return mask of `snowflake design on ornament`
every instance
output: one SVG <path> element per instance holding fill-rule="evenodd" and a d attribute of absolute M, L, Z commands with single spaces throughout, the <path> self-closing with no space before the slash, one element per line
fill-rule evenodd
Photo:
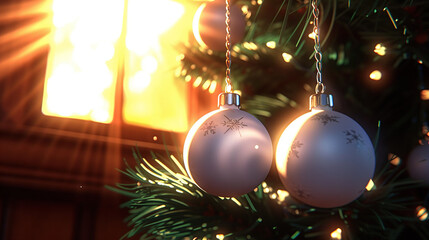
<path fill-rule="evenodd" d="M 340 118 L 338 116 L 330 115 L 326 113 L 320 113 L 322 114 L 318 114 L 313 117 L 312 120 L 315 120 L 320 121 L 325 127 L 328 123 L 332 122 L 334 122 L 338 123 L 338 120 L 336 119 Z"/>
<path fill-rule="evenodd" d="M 299 186 L 295 188 L 295 192 L 299 198 L 304 199 L 308 198 L 311 195 L 307 193 Z"/>
<path fill-rule="evenodd" d="M 231 130 L 232 131 L 238 131 L 241 137 L 240 128 L 243 128 L 248 125 L 244 124 L 241 120 L 245 117 L 242 117 L 238 119 L 234 119 L 228 118 L 225 114 L 224 117 L 228 120 L 224 120 L 224 121 L 222 124 L 228 128 L 225 132 L 224 134 Z"/>
<path fill-rule="evenodd" d="M 354 130 L 345 130 L 347 131 L 342 131 L 345 133 L 347 141 L 347 144 L 353 143 L 354 142 L 359 143 L 363 143 L 361 135 L 359 134 Z"/>
<path fill-rule="evenodd" d="M 201 129 L 201 131 L 204 131 L 204 136 L 208 135 L 209 134 L 215 134 L 216 132 L 215 130 L 217 125 L 215 125 L 213 121 L 208 122 L 210 123 L 207 122 L 206 121 Z"/>
<path fill-rule="evenodd" d="M 300 147 L 304 144 L 300 142 L 301 141 L 295 140 L 294 141 L 292 144 L 290 152 L 297 158 L 299 158 L 299 152 L 298 148 L 302 148 Z"/>

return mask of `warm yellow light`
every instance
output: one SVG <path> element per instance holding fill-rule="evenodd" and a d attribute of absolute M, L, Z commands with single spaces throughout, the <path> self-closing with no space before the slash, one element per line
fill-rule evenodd
<path fill-rule="evenodd" d="M 286 62 L 290 62 L 292 59 L 292 55 L 289 54 L 285 52 L 283 53 L 282 54 L 283 60 Z"/>
<path fill-rule="evenodd" d="M 75 118 L 107 123 L 112 122 L 115 91 L 116 63 L 114 59 L 115 51 L 114 46 L 121 33 L 124 5 L 122 1 L 107 1 L 93 0 L 73 2 L 62 0 L 52 0 L 52 38 L 48 60 L 42 107 L 42 113 L 46 115 Z"/>
<path fill-rule="evenodd" d="M 384 56 L 386 53 L 386 48 L 383 44 L 379 43 L 375 46 L 374 51 L 375 53 L 381 56 Z"/>
<path fill-rule="evenodd" d="M 175 72 L 170 70 L 180 68 L 180 61 L 184 56 L 175 48 L 179 43 L 187 39 L 190 26 L 186 29 L 185 25 L 192 22 L 192 16 L 184 15 L 185 9 L 184 5 L 173 0 L 159 0 L 150 2 L 137 0 L 128 0 L 127 8 L 125 45 L 126 49 L 124 72 L 124 96 L 122 114 L 125 123 L 169 131 L 182 132 L 188 130 L 187 99 L 186 84 L 178 81 L 174 78 Z M 193 80 L 184 68 L 180 73 L 188 81 Z"/>
<path fill-rule="evenodd" d="M 369 76 L 371 79 L 377 81 L 381 79 L 382 78 L 382 74 L 379 70 L 375 70 L 371 72 Z"/>
<path fill-rule="evenodd" d="M 158 74 L 172 68 L 170 58 L 176 63 L 177 50 L 172 52 L 173 46 L 167 49 L 161 42 L 161 37 L 184 15 L 184 6 L 172 0 L 158 0 L 148 5 L 144 2 L 136 0 L 120 1 L 112 1 L 92 0 L 82 1 L 52 0 L 52 28 L 51 42 L 43 99 L 42 112 L 47 115 L 69 117 L 107 123 L 111 122 L 113 118 L 113 107 L 115 103 L 115 90 L 117 74 L 116 69 L 124 69 L 124 105 L 123 109 L 125 122 L 176 131 L 187 131 L 186 97 L 182 97 L 184 87 L 174 82 L 173 77 L 166 74 Z M 184 40 L 187 35 L 183 29 L 177 29 L 172 35 L 177 39 Z M 159 106 L 164 104 L 168 102 L 169 109 L 164 109 L 162 114 Z M 128 52 L 119 51 L 115 47 L 120 47 L 124 43 Z M 169 38 L 166 45 L 173 45 Z M 123 12 L 127 13 L 125 23 Z M 122 43 L 121 34 L 126 38 Z M 123 11 L 126 6 L 128 11 Z M 161 54 L 161 44 L 163 49 Z"/>
<path fill-rule="evenodd" d="M 287 175 L 286 168 L 287 165 L 289 150 L 296 136 L 302 127 L 306 122 L 309 119 L 314 115 L 322 111 L 323 110 L 313 110 L 312 111 L 302 115 L 291 123 L 283 132 L 278 142 L 276 150 L 276 164 L 279 175 L 286 179 Z"/>
<path fill-rule="evenodd" d="M 151 1 L 149 5 L 146 1 L 134 0 L 128 0 L 127 32 L 126 43 L 126 47 L 134 53 L 138 55 L 142 56 L 154 49 L 159 50 L 159 36 L 171 27 L 183 15 L 184 11 L 183 5 L 171 0 L 163 0 Z"/>
<path fill-rule="evenodd" d="M 217 82 L 216 81 L 212 81 L 210 86 L 209 89 L 209 93 L 213 94 L 216 90 L 217 84 Z"/>
<path fill-rule="evenodd" d="M 234 90 L 233 93 L 235 93 L 241 96 L 242 94 L 241 90 Z"/>
<path fill-rule="evenodd" d="M 135 75 L 130 77 L 128 81 L 128 87 L 129 91 L 136 93 L 140 93 L 144 91 L 149 85 L 151 80 L 151 77 L 149 73 L 142 71 L 138 71 Z"/>
<path fill-rule="evenodd" d="M 217 234 L 216 237 L 217 239 L 222 240 L 224 239 L 224 234 Z"/>
<path fill-rule="evenodd" d="M 197 87 L 201 84 L 202 80 L 202 77 L 200 76 L 198 76 L 195 80 L 193 84 L 193 87 Z"/>
<path fill-rule="evenodd" d="M 274 41 L 270 41 L 266 43 L 266 45 L 267 47 L 272 49 L 276 48 L 276 42 Z"/>
<path fill-rule="evenodd" d="M 206 80 L 203 85 L 202 88 L 203 90 L 207 90 L 211 84 L 211 81 L 210 80 Z"/>
<path fill-rule="evenodd" d="M 141 59 L 141 67 L 142 71 L 143 71 L 150 74 L 154 73 L 157 70 L 158 66 L 158 62 L 155 57 L 150 55 L 147 55 Z"/>
<path fill-rule="evenodd" d="M 245 16 L 248 12 L 249 12 L 248 7 L 247 5 L 243 5 L 241 8 L 241 10 Z"/>
<path fill-rule="evenodd" d="M 420 221 L 426 221 L 428 218 L 429 217 L 428 212 L 426 208 L 422 206 L 418 206 L 416 209 L 417 213 L 417 217 L 418 217 Z"/>
<path fill-rule="evenodd" d="M 331 239 L 335 240 L 339 240 L 342 239 L 342 230 L 339 228 L 338 228 L 332 232 L 331 233 Z"/>
<path fill-rule="evenodd" d="M 244 48 L 251 50 L 257 50 L 258 48 L 258 47 L 255 43 L 251 42 L 244 42 L 243 45 Z"/>
<path fill-rule="evenodd" d="M 429 100 L 429 90 L 427 89 L 423 89 L 425 90 L 421 90 L 420 96 L 421 98 L 421 100 Z"/>
<path fill-rule="evenodd" d="M 314 39 L 315 39 L 316 34 L 313 32 L 311 32 L 308 36 L 309 38 Z"/>
<path fill-rule="evenodd" d="M 367 192 L 368 191 L 375 190 L 376 188 L 376 187 L 372 179 L 370 179 L 366 187 Z"/>
<path fill-rule="evenodd" d="M 281 189 L 277 190 L 278 199 L 281 203 L 282 202 L 286 199 L 287 196 L 288 198 L 289 194 L 287 191 L 283 190 L 279 190 Z"/>
<path fill-rule="evenodd" d="M 188 75 L 185 77 L 185 82 L 190 82 L 192 80 L 192 76 Z"/>
<path fill-rule="evenodd" d="M 193 20 L 192 26 L 193 34 L 196 40 L 199 44 L 202 47 L 206 49 L 208 48 L 207 46 L 202 39 L 199 30 L 199 24 L 202 12 L 206 6 L 206 3 L 202 3 L 195 13 Z"/>

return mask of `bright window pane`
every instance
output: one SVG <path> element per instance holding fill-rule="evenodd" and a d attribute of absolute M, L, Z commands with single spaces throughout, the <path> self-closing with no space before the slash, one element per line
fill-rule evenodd
<path fill-rule="evenodd" d="M 45 115 L 57 116 L 89 120 L 99 122 L 108 123 L 112 121 L 113 115 L 116 75 L 118 64 L 115 60 L 115 45 L 121 34 L 123 19 L 124 1 L 112 0 L 53 0 L 52 10 L 53 14 L 52 38 L 50 47 L 44 92 L 42 111 Z"/>
<path fill-rule="evenodd" d="M 188 127 L 188 112 L 187 95 L 185 84 L 174 79 L 174 72 L 178 65 L 176 59 L 179 54 L 177 47 L 180 41 L 184 41 L 189 33 L 191 24 L 187 29 L 183 23 L 192 20 L 186 19 L 184 6 L 171 0 L 164 0 L 150 1 L 150 8 L 147 1 L 135 0 L 128 0 L 128 8 L 126 46 L 129 54 L 125 68 L 124 87 L 124 101 L 123 116 L 126 123 L 170 131 L 186 131 Z"/>

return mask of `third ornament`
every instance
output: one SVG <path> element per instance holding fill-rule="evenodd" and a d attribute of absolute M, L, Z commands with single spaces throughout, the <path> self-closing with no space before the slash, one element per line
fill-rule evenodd
<path fill-rule="evenodd" d="M 314 18 L 313 30 L 314 36 L 314 46 L 317 72 L 315 94 L 310 97 L 310 112 L 303 115 L 292 122 L 283 132 L 278 143 L 276 153 L 276 165 L 281 180 L 283 184 L 293 197 L 309 205 L 325 208 L 338 207 L 350 203 L 363 193 L 368 182 L 373 176 L 375 168 L 375 154 L 371 141 L 361 126 L 348 116 L 332 110 L 333 104 L 333 97 L 324 93 L 325 87 L 322 81 L 322 55 L 320 46 L 319 12 L 316 0 L 311 0 Z"/>
<path fill-rule="evenodd" d="M 221 51 L 225 49 L 225 2 L 220 0 L 204 3 L 196 11 L 193 21 L 193 30 L 194 36 L 200 45 L 215 51 Z M 230 13 L 231 23 L 230 27 L 231 37 L 231 45 L 240 42 L 243 38 L 245 34 L 245 28 L 246 24 L 244 16 L 240 8 L 236 5 L 232 5 L 230 8 Z"/>
<path fill-rule="evenodd" d="M 292 196 L 301 201 L 312 206 L 325 208 L 338 207 L 350 203 L 363 193 L 368 182 L 373 176 L 375 168 L 375 155 L 371 141 L 361 126 L 348 116 L 332 110 L 332 96 L 325 94 L 316 94 L 311 97 L 311 112 L 304 114 L 292 122 L 283 132 L 277 145 L 276 160 L 277 168 L 281 181 Z"/>

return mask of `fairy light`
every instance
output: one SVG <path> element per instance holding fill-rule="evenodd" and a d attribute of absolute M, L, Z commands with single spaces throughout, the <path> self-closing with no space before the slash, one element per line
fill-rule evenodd
<path fill-rule="evenodd" d="M 278 201 L 283 202 L 286 198 L 287 197 L 289 196 L 289 192 L 288 192 L 284 190 L 279 189 L 278 191 L 277 189 Z"/>
<path fill-rule="evenodd" d="M 212 81 L 209 88 L 209 93 L 212 94 L 216 91 L 217 83 L 216 81 Z"/>
<path fill-rule="evenodd" d="M 426 208 L 422 206 L 419 206 L 416 208 L 417 216 L 418 217 L 420 221 L 425 221 L 427 220 L 429 216 L 428 212 Z"/>
<path fill-rule="evenodd" d="M 190 75 L 187 75 L 185 78 L 186 83 L 187 82 L 190 82 L 192 78 Z"/>
<path fill-rule="evenodd" d="M 224 234 L 217 234 L 216 237 L 217 239 L 222 240 L 224 239 Z"/>
<path fill-rule="evenodd" d="M 377 81 L 381 79 L 382 78 L 382 74 L 379 70 L 375 70 L 371 72 L 369 76 L 370 78 L 371 79 Z"/>
<path fill-rule="evenodd" d="M 334 240 L 338 240 L 342 239 L 342 235 L 341 237 L 342 232 L 341 228 L 338 228 L 332 232 L 331 233 L 331 239 Z"/>
<path fill-rule="evenodd" d="M 210 80 L 206 80 L 203 85 L 202 88 L 203 90 L 207 90 L 211 84 L 211 81 Z"/>
<path fill-rule="evenodd" d="M 241 8 L 241 10 L 245 16 L 249 11 L 248 6 L 247 5 L 243 5 Z"/>
<path fill-rule="evenodd" d="M 251 42 L 244 42 L 243 45 L 244 48 L 251 50 L 257 50 L 258 48 L 258 47 L 255 43 Z"/>
<path fill-rule="evenodd" d="M 272 49 L 276 48 L 276 42 L 274 41 L 270 41 L 266 43 L 266 45 L 267 47 Z"/>
<path fill-rule="evenodd" d="M 420 94 L 421 100 L 429 100 L 429 91 L 428 89 L 424 89 L 422 90 L 421 90 Z"/>
<path fill-rule="evenodd" d="M 286 62 L 290 62 L 292 59 L 292 55 L 289 54 L 285 52 L 283 53 L 282 54 L 283 60 Z"/>
<path fill-rule="evenodd" d="M 376 188 L 376 187 L 372 179 L 370 179 L 366 187 L 367 192 L 368 191 L 375 190 Z"/>
<path fill-rule="evenodd" d="M 193 87 L 197 87 L 201 84 L 202 80 L 202 77 L 200 76 L 196 78 L 193 84 Z"/>
<path fill-rule="evenodd" d="M 383 44 L 379 43 L 375 46 L 374 51 L 375 53 L 381 56 L 384 56 L 386 53 L 386 48 Z"/>
<path fill-rule="evenodd" d="M 312 32 L 307 36 L 310 38 L 314 40 L 316 35 L 314 32 Z"/>

